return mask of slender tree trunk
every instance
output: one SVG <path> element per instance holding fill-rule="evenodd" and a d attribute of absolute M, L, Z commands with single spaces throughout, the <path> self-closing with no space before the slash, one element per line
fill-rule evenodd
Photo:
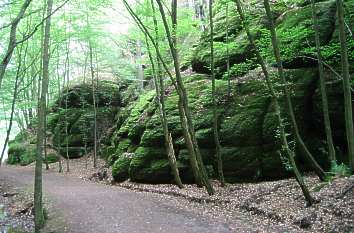
<path fill-rule="evenodd" d="M 44 159 L 46 170 L 49 170 L 49 166 L 47 156 L 47 115 L 48 103 L 48 99 L 47 97 L 46 104 L 46 111 L 44 121 L 44 130 L 45 134 L 44 141 Z"/>
<path fill-rule="evenodd" d="M 24 15 L 32 0 L 25 0 L 23 3 L 19 12 L 15 19 L 11 22 L 11 25 L 10 36 L 7 51 L 6 50 L 5 55 L 2 60 L 0 64 L 0 89 L 1 91 L 2 81 L 7 67 L 11 59 L 13 52 L 17 45 L 16 35 L 17 29 L 17 27 Z"/>
<path fill-rule="evenodd" d="M 152 54 L 150 48 L 147 36 L 146 37 L 146 43 L 149 57 L 153 72 L 154 83 L 157 99 L 157 104 L 159 108 L 160 118 L 163 129 L 165 140 L 165 145 L 167 152 L 169 162 L 174 179 L 176 184 L 179 188 L 184 188 L 180 177 L 174 150 L 172 137 L 169 131 L 168 124 L 165 107 L 164 98 L 164 90 L 165 92 L 163 80 L 161 72 L 161 66 L 157 60 L 158 65 L 156 70 Z M 157 81 L 159 77 L 159 82 Z"/>
<path fill-rule="evenodd" d="M 163 58 L 159 48 L 156 43 L 154 38 L 152 37 L 147 28 L 141 20 L 130 7 L 126 0 L 123 0 L 123 2 L 129 12 L 139 27 L 149 38 L 155 48 L 158 58 L 163 66 L 166 72 L 170 78 L 178 94 L 179 98 L 178 106 L 180 114 L 182 130 L 183 131 L 183 135 L 185 139 L 187 148 L 190 154 L 189 158 L 190 160 L 191 166 L 195 179 L 195 180 L 198 185 L 202 185 L 203 181 L 201 177 L 201 173 L 199 165 L 199 161 L 195 153 L 200 151 L 197 147 L 195 151 L 195 145 L 198 145 L 192 142 L 192 138 L 190 134 L 189 128 L 190 126 L 187 121 L 187 114 L 184 107 L 182 97 L 183 93 L 180 88 L 174 77 L 170 71 L 168 66 Z M 164 26 L 169 35 L 167 37 L 169 41 L 169 46 L 173 45 L 171 37 L 169 37 L 171 35 L 170 30 L 168 26 L 167 19 L 163 13 L 162 16 L 164 22 Z M 213 195 L 213 189 L 211 185 L 207 189 L 208 193 Z M 178 63 L 174 68 L 179 67 Z M 162 3 L 158 4 L 162 7 Z M 204 171 L 206 175 L 206 172 L 204 167 Z"/>
<path fill-rule="evenodd" d="M 7 128 L 6 136 L 5 140 L 1 154 L 0 161 L 0 168 L 2 163 L 2 162 L 5 152 L 7 145 L 8 144 L 12 128 L 16 102 L 18 94 L 19 78 L 21 74 L 20 75 L 22 61 L 21 60 L 21 53 L 20 51 L 19 60 L 19 64 L 18 64 L 16 76 L 12 102 L 11 109 L 10 117 L 9 120 L 9 124 Z"/>
<path fill-rule="evenodd" d="M 46 96 L 48 91 L 49 73 L 49 49 L 50 37 L 51 17 L 50 17 L 52 10 L 53 0 L 47 0 L 47 15 L 50 16 L 46 19 L 45 28 L 45 34 L 43 46 L 43 73 L 41 97 L 38 108 L 38 119 L 37 142 L 37 152 L 35 170 L 34 198 L 35 233 L 39 233 L 40 229 L 43 225 L 44 221 L 43 207 L 42 198 L 42 163 L 43 149 L 43 145 L 45 134 L 45 125 L 46 103 Z"/>
<path fill-rule="evenodd" d="M 61 152 L 60 154 L 61 148 L 61 127 L 62 122 L 61 115 L 62 114 L 59 114 L 58 119 L 57 133 L 58 137 L 58 153 L 59 159 L 58 163 L 59 167 L 58 172 L 61 173 L 63 172 L 62 159 Z M 58 94 L 58 98 L 59 100 L 58 107 L 60 113 L 62 106 L 61 96 L 62 98 L 61 91 L 62 91 L 61 89 L 60 72 L 59 74 L 60 67 L 59 69 L 60 58 L 59 51 L 58 51 L 57 70 L 57 76 Z"/>
<path fill-rule="evenodd" d="M 354 173 L 354 133 L 352 109 L 351 83 L 349 69 L 348 55 L 348 51 L 346 43 L 346 36 L 344 20 L 344 13 L 343 0 L 337 0 L 337 7 L 340 37 L 341 51 L 342 72 L 343 80 L 345 115 L 346 134 L 348 146 L 349 166 Z"/>
<path fill-rule="evenodd" d="M 230 100 L 231 96 L 231 81 L 230 64 L 230 60 L 229 37 L 229 4 L 227 1 L 226 6 L 226 44 L 227 62 L 227 73 L 228 91 L 228 97 Z"/>
<path fill-rule="evenodd" d="M 320 86 L 322 103 L 324 122 L 327 141 L 329 157 L 330 163 L 331 161 L 331 166 L 337 165 L 336 164 L 336 158 L 333 140 L 332 133 L 330 118 L 329 114 L 328 101 L 325 81 L 323 61 L 321 51 L 320 39 L 319 34 L 319 29 L 318 18 L 316 10 L 315 0 L 311 0 L 312 8 L 313 22 L 315 34 L 315 38 L 316 46 L 318 61 L 320 81 Z"/>
<path fill-rule="evenodd" d="M 139 39 L 137 40 L 136 41 L 136 55 L 135 59 L 136 63 L 137 81 L 137 82 L 141 82 L 139 86 L 141 92 L 144 88 L 144 76 L 143 67 L 141 63 L 142 61 L 142 55 L 141 40 Z"/>
<path fill-rule="evenodd" d="M 86 128 L 83 129 L 85 133 L 84 135 L 85 135 L 83 139 L 84 141 L 85 160 L 85 169 L 88 169 L 88 159 L 87 142 L 88 138 L 87 137 L 88 132 Z M 83 76 L 83 82 L 85 85 L 86 81 L 86 72 L 87 68 L 88 56 L 85 57 L 85 62 Z M 84 112 L 85 108 L 85 99 L 83 99 L 82 104 L 82 109 Z"/>
<path fill-rule="evenodd" d="M 189 104 L 187 93 L 182 80 L 180 69 L 179 58 L 178 54 L 176 33 L 177 27 L 177 1 L 175 0 L 172 1 L 172 35 L 171 33 L 168 22 L 166 18 L 164 9 L 161 0 L 157 0 L 159 7 L 165 30 L 169 46 L 172 56 L 175 70 L 176 80 L 178 89 L 177 91 L 180 97 L 180 105 L 182 106 L 185 116 L 181 117 L 182 123 L 185 119 L 186 121 L 187 132 L 186 143 L 192 145 L 186 146 L 192 149 L 189 155 L 193 157 L 195 156 L 198 163 L 199 170 L 199 174 L 203 184 L 206 188 L 208 193 L 211 195 L 215 192 L 210 182 L 204 165 L 202 159 L 197 142 L 195 136 L 195 132 L 191 114 Z"/>
<path fill-rule="evenodd" d="M 324 181 L 326 174 L 317 162 L 312 155 L 305 144 L 300 134 L 298 126 L 296 120 L 293 108 L 289 91 L 287 85 L 287 81 L 285 77 L 278 43 L 278 39 L 276 33 L 273 17 L 270 7 L 269 0 L 264 0 L 264 4 L 266 12 L 270 26 L 270 30 L 271 34 L 274 53 L 275 58 L 277 62 L 278 74 L 281 80 L 283 85 L 283 89 L 287 106 L 288 111 L 290 118 L 290 122 L 294 132 L 296 141 L 298 143 L 300 148 L 303 152 L 306 158 L 309 162 L 320 179 Z"/>
<path fill-rule="evenodd" d="M 214 140 L 216 148 L 217 169 L 218 173 L 219 180 L 222 186 L 225 186 L 225 181 L 223 171 L 223 163 L 221 155 L 221 146 L 219 138 L 218 120 L 216 95 L 215 76 L 214 52 L 214 39 L 213 10 L 212 11 L 213 4 L 213 0 L 209 0 L 209 13 L 210 35 L 210 55 L 211 59 L 210 63 L 211 69 L 212 91 L 213 113 L 213 124 Z"/>
<path fill-rule="evenodd" d="M 93 49 L 90 41 L 89 42 L 90 63 L 91 75 L 92 95 L 93 101 L 94 121 L 94 146 L 93 163 L 93 167 L 96 168 L 97 166 L 97 160 L 96 162 L 97 154 L 97 117 L 96 100 L 95 79 L 93 63 Z"/>
<path fill-rule="evenodd" d="M 254 39 L 251 33 L 249 28 L 248 23 L 242 9 L 241 0 L 236 0 L 237 10 L 247 34 L 248 39 L 254 50 L 256 54 L 258 62 L 260 65 L 265 76 L 267 87 L 270 93 L 274 106 L 275 114 L 277 118 L 278 124 L 280 131 L 280 137 L 283 149 L 286 154 L 289 161 L 292 167 L 293 172 L 306 200 L 307 205 L 310 206 L 316 201 L 312 197 L 306 185 L 302 176 L 297 167 L 294 157 L 295 155 L 293 151 L 291 151 L 286 137 L 285 128 L 283 121 L 281 117 L 281 113 L 277 95 L 272 84 L 268 70 L 265 64 L 264 60 L 259 51 L 257 47 Z"/>
<path fill-rule="evenodd" d="M 65 107 L 65 132 L 66 140 L 65 138 L 66 148 L 66 172 L 70 172 L 70 161 L 69 152 L 68 135 L 69 137 L 68 130 L 68 124 L 69 126 L 67 113 L 68 109 L 68 102 L 69 88 L 70 64 L 69 60 L 70 42 L 70 37 L 69 39 L 67 49 L 65 65 L 65 72 L 66 86 Z"/>

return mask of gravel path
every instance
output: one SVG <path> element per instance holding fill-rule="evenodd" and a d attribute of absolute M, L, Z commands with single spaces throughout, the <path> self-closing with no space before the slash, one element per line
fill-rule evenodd
<path fill-rule="evenodd" d="M 127 232 L 131 233 L 138 232 L 149 232 L 153 233 L 164 232 L 172 233 L 189 232 L 201 232 L 205 233 L 210 232 L 216 233 L 221 232 L 233 232 L 230 226 L 224 221 L 212 219 L 194 211 L 187 206 L 182 209 L 178 202 L 183 201 L 177 198 L 167 197 L 161 195 L 145 193 L 139 193 L 121 188 L 98 184 L 67 176 L 62 176 L 52 172 L 44 172 L 44 189 L 46 197 L 52 205 L 49 209 L 49 214 L 62 217 L 65 224 L 65 232 L 78 233 L 106 233 Z M 4 178 L 16 186 L 26 188 L 33 186 L 33 168 L 27 167 L 1 167 L 0 172 L 0 176 Z M 237 232 L 254 232 L 246 226 L 248 225 L 241 216 L 239 222 L 244 225 L 237 229 Z M 63 228 L 57 232 L 63 233 Z"/>

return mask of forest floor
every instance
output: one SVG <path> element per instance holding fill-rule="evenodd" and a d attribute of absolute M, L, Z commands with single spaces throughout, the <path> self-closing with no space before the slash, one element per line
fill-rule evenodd
<path fill-rule="evenodd" d="M 268 182 L 241 184 L 230 184 L 222 188 L 217 181 L 213 182 L 216 189 L 216 195 L 209 197 L 203 189 L 198 188 L 194 185 L 187 185 L 182 190 L 173 185 L 167 184 L 154 185 L 133 183 L 129 181 L 112 185 L 109 169 L 104 168 L 104 162 L 100 160 L 97 169 L 92 169 L 92 161 L 89 161 L 89 169 L 85 170 L 85 159 L 70 160 L 71 172 L 58 175 L 57 170 L 57 164 L 52 164 L 50 170 L 44 173 L 44 188 L 49 197 L 53 197 L 53 207 L 61 210 L 63 219 L 57 222 L 68 222 L 66 232 L 80 233 L 85 232 L 354 232 L 354 177 L 334 179 L 331 183 L 321 183 L 312 175 L 307 175 L 306 180 L 315 198 L 321 202 L 311 207 L 306 208 L 299 188 L 294 179 L 288 179 Z M 31 171 L 34 167 L 24 168 L 6 168 L 5 175 L 14 180 L 14 184 L 19 185 L 32 177 Z M 50 232 L 65 232 L 51 230 Z M 50 207 L 49 216 L 52 211 Z"/>
<path fill-rule="evenodd" d="M 1 176 L 0 179 L 0 232 L 20 232 L 24 231 L 27 232 L 32 232 L 34 228 L 33 221 L 33 204 L 31 192 L 22 190 L 18 188 L 12 186 L 5 178 Z"/>

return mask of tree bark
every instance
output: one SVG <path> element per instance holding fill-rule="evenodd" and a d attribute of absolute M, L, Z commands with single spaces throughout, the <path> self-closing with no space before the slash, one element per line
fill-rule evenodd
<path fill-rule="evenodd" d="M 13 52 L 17 45 L 16 35 L 17 31 L 17 27 L 21 20 L 24 16 L 27 9 L 32 1 L 33 0 L 25 0 L 21 7 L 21 8 L 18 14 L 15 19 L 11 22 L 11 25 L 10 36 L 7 50 L 5 54 L 5 55 L 0 64 L 0 90 L 2 85 L 2 81 L 6 71 L 6 69 L 11 59 Z"/>
<path fill-rule="evenodd" d="M 252 34 L 251 33 L 244 13 L 242 7 L 240 0 L 236 0 L 237 10 L 244 28 L 245 28 L 248 39 L 254 50 L 256 54 L 257 60 L 261 67 L 263 73 L 265 77 L 266 84 L 272 99 L 274 106 L 275 113 L 280 131 L 280 137 L 283 148 L 290 163 L 292 167 L 293 172 L 300 187 L 305 198 L 307 205 L 310 206 L 316 201 L 312 197 L 307 187 L 301 174 L 298 169 L 294 159 L 295 153 L 291 151 L 286 137 L 285 128 L 281 114 L 280 106 L 279 104 L 277 95 L 272 84 L 268 70 L 266 66 L 263 58 L 260 53 Z"/>
<path fill-rule="evenodd" d="M 21 52 L 23 51 L 20 51 L 19 54 L 19 63 L 17 69 L 14 89 L 12 102 L 11 107 L 11 111 L 9 121 L 9 125 L 5 128 L 7 128 L 6 136 L 3 148 L 1 153 L 0 162 L 0 166 L 1 168 L 3 158 L 5 153 L 6 148 L 9 141 L 10 136 L 12 128 L 14 115 L 15 111 L 15 107 L 17 99 L 18 94 L 19 80 L 21 69 L 22 63 Z"/>
<path fill-rule="evenodd" d="M 148 53 L 153 72 L 154 83 L 157 99 L 157 103 L 159 110 L 160 115 L 160 119 L 163 129 L 165 141 L 165 145 L 172 174 L 174 178 L 176 184 L 179 188 L 183 188 L 183 184 L 179 175 L 179 171 L 177 165 L 173 144 L 173 140 L 171 135 L 169 131 L 168 124 L 165 107 L 164 98 L 164 90 L 165 92 L 163 80 L 161 72 L 161 67 L 158 60 L 157 70 L 156 70 L 154 62 L 150 48 L 147 36 L 146 37 L 146 41 Z M 157 30 L 156 28 L 155 26 L 155 30 Z M 159 83 L 158 81 L 159 78 Z"/>
<path fill-rule="evenodd" d="M 90 41 L 89 40 L 89 44 L 90 62 L 91 76 L 92 94 L 93 102 L 94 120 L 94 146 L 93 163 L 93 167 L 96 168 L 97 164 L 96 160 L 97 156 L 97 115 L 96 102 L 95 79 L 93 63 L 93 49 Z"/>
<path fill-rule="evenodd" d="M 66 84 L 65 107 L 65 132 L 66 140 L 65 138 L 66 146 L 66 172 L 70 172 L 70 163 L 69 150 L 68 139 L 67 141 L 68 135 L 68 119 L 67 115 L 68 105 L 69 85 L 70 66 L 69 56 L 70 50 L 70 36 L 68 41 L 66 55 L 65 68 L 65 72 L 64 79 L 66 79 Z"/>
<path fill-rule="evenodd" d="M 313 24 L 315 33 L 315 40 L 318 60 L 320 83 L 320 87 L 322 103 L 324 122 L 328 148 L 329 158 L 332 167 L 337 164 L 335 150 L 333 140 L 332 131 L 329 113 L 328 102 L 326 87 L 324 72 L 323 60 L 322 58 L 320 40 L 319 33 L 319 29 L 318 18 L 316 10 L 315 0 L 311 0 L 313 20 Z"/>
<path fill-rule="evenodd" d="M 270 8 L 269 0 L 264 0 L 264 4 L 268 20 L 270 25 L 269 24 L 271 35 L 274 54 L 277 64 L 279 78 L 280 78 L 283 85 L 283 90 L 286 102 L 288 112 L 290 117 L 290 121 L 296 141 L 299 145 L 299 147 L 303 152 L 305 157 L 311 165 L 315 172 L 322 181 L 325 180 L 325 173 L 308 149 L 303 140 L 300 134 L 298 126 L 296 120 L 293 108 L 289 91 L 287 85 L 287 81 L 285 76 L 283 67 L 281 59 L 280 51 L 273 18 L 273 15 Z"/>
<path fill-rule="evenodd" d="M 37 141 L 37 152 L 35 170 L 34 198 L 35 233 L 39 233 L 42 226 L 44 222 L 43 205 L 42 200 L 42 167 L 43 145 L 45 134 L 45 127 L 46 101 L 46 96 L 48 91 L 49 75 L 49 49 L 50 37 L 51 17 L 46 18 L 45 33 L 43 48 L 43 72 L 42 87 L 41 96 L 38 108 L 38 118 Z M 52 10 L 53 0 L 47 0 L 47 15 L 51 15 Z"/>
<path fill-rule="evenodd" d="M 58 163 L 59 167 L 58 172 L 61 173 L 63 172 L 62 159 L 61 152 L 60 154 L 61 146 L 61 136 L 60 138 L 61 132 L 60 132 L 62 121 L 60 113 L 58 116 L 58 121 L 57 132 L 56 132 L 58 136 L 58 153 L 59 159 Z M 58 57 L 56 71 L 57 69 L 57 76 L 58 94 L 58 100 L 59 98 L 58 107 L 59 111 L 61 111 L 62 105 L 61 96 L 62 98 L 61 91 L 61 85 L 59 69 L 60 58 L 59 53 L 58 51 Z"/>
<path fill-rule="evenodd" d="M 203 184 L 206 188 L 207 192 L 212 196 L 215 192 L 210 182 L 204 165 L 202 159 L 197 142 L 195 136 L 195 132 L 191 114 L 189 104 L 187 93 L 183 83 L 180 68 L 177 46 L 176 32 L 177 28 L 177 1 L 175 0 L 172 1 L 172 35 L 169 26 L 161 0 L 157 0 L 157 1 L 163 22 L 170 50 L 173 60 L 175 71 L 177 87 L 178 87 L 177 92 L 179 95 L 181 110 L 183 109 L 185 115 L 180 117 L 183 125 L 184 123 L 187 130 L 185 137 L 186 143 L 188 148 L 190 148 L 190 156 L 195 157 L 197 161 L 199 169 L 199 175 Z M 185 123 L 182 122 L 185 121 Z"/>
<path fill-rule="evenodd" d="M 354 171 L 354 133 L 352 109 L 351 83 L 349 69 L 348 55 L 348 51 L 346 43 L 346 36 L 344 20 L 344 13 L 343 0 L 337 0 L 337 7 L 338 17 L 340 45 L 341 45 L 341 57 L 342 69 L 343 83 L 344 95 L 345 117 L 346 134 L 348 146 L 349 165 L 353 173 Z"/>
<path fill-rule="evenodd" d="M 221 184 L 221 186 L 225 186 L 225 181 L 223 171 L 223 163 L 221 153 L 221 146 L 219 138 L 219 133 L 218 120 L 216 95 L 215 76 L 214 52 L 214 36 L 213 11 L 212 6 L 213 8 L 213 0 L 209 0 L 209 13 L 210 35 L 210 57 L 211 57 L 210 61 L 211 71 L 212 91 L 213 113 L 213 126 L 214 140 L 216 148 L 217 169 L 219 180 Z"/>

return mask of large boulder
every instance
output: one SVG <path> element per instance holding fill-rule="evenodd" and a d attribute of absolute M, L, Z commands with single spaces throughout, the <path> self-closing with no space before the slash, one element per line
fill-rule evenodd
<path fill-rule="evenodd" d="M 217 94 L 217 111 L 219 116 L 220 136 L 225 177 L 229 181 L 277 179 L 291 175 L 289 164 L 279 142 L 279 131 L 274 111 L 274 106 L 269 95 L 261 70 L 257 69 L 231 82 L 231 94 L 228 98 L 228 81 L 217 80 L 216 84 Z M 164 137 L 158 111 L 151 93 L 141 95 L 139 100 L 130 108 L 132 113 L 115 133 L 119 136 L 113 140 L 116 149 L 111 158 L 115 169 L 114 173 L 117 181 L 121 181 L 129 178 L 135 182 L 163 183 L 173 181 L 166 154 Z M 319 92 L 318 74 L 316 69 L 308 68 L 285 70 L 285 74 L 291 85 L 291 99 L 294 106 L 294 110 L 301 134 L 312 153 L 321 165 L 328 168 L 325 140 Z M 211 177 L 215 176 L 217 170 L 212 125 L 213 119 L 212 108 L 211 83 L 207 76 L 195 75 L 184 77 L 196 132 L 196 136 L 201 152 L 203 160 Z M 178 96 L 175 90 L 169 88 L 165 98 L 168 124 L 172 135 L 178 166 L 183 182 L 193 182 L 193 174 L 190 168 L 190 161 L 183 137 L 178 110 Z M 336 105 L 343 105 L 342 94 L 339 82 L 329 93 L 329 98 L 331 109 L 331 117 L 342 124 L 334 124 L 338 131 L 344 132 L 342 113 L 335 114 Z M 286 124 L 290 142 L 294 142 L 289 123 L 289 118 L 284 96 L 280 95 L 279 100 L 282 114 Z M 310 169 L 298 148 L 294 148 L 297 153 L 296 159 L 302 170 Z M 336 138 L 338 150 L 346 151 L 345 136 L 341 133 Z M 282 93 L 277 79 L 273 78 L 272 81 L 278 93 Z M 121 156 L 126 152 L 133 153 L 132 159 L 128 160 Z M 276 77 L 277 69 L 270 69 L 271 76 Z M 343 157 L 339 157 L 339 161 L 343 161 Z M 129 175 L 127 174 L 129 160 Z"/>
<path fill-rule="evenodd" d="M 79 84 L 64 90 L 61 94 L 61 98 L 56 101 L 51 110 L 48 116 L 48 128 L 53 136 L 52 139 L 54 146 L 62 156 L 72 158 L 78 158 L 82 156 L 93 147 L 94 139 L 94 120 L 93 97 L 93 93 L 92 86 L 87 84 Z M 111 128 L 115 121 L 115 116 L 121 105 L 123 104 L 121 98 L 119 85 L 106 81 L 102 81 L 96 86 L 95 93 L 97 108 L 97 134 L 98 138 L 104 138 L 105 133 Z"/>
<path fill-rule="evenodd" d="M 311 4 L 307 2 L 284 5 L 284 1 L 272 1 L 272 9 L 275 17 L 277 34 L 279 39 L 284 68 L 292 69 L 316 67 L 317 63 L 315 57 L 315 46 Z M 226 25 L 225 7 L 219 7 L 215 9 L 214 22 L 215 22 L 214 43 L 214 59 L 217 77 L 227 77 L 227 58 L 229 58 L 231 67 L 231 75 L 234 77 L 245 74 L 250 70 L 257 66 L 254 52 L 253 52 L 239 18 L 235 10 L 229 12 L 229 42 L 226 41 Z M 340 60 L 338 40 L 339 36 L 338 27 L 338 20 L 336 16 L 336 0 L 321 0 L 316 3 L 319 25 L 320 41 L 323 48 L 323 55 L 326 62 L 332 65 L 338 65 Z M 247 13 L 253 17 L 249 22 L 250 29 L 264 57 L 271 62 L 275 63 L 271 44 L 270 35 L 262 1 L 258 0 L 247 6 Z M 210 33 L 208 28 L 203 34 L 198 45 L 195 46 L 191 62 L 192 67 L 195 72 L 210 74 Z M 352 32 L 354 25 L 354 0 L 345 0 L 346 14 L 346 21 Z M 353 40 L 348 40 L 348 51 L 354 51 L 354 44 Z M 350 61 L 354 61 L 354 53 L 350 52 L 349 57 Z M 234 5 L 229 9 L 235 9 Z M 350 66 L 354 69 L 354 65 Z"/>

